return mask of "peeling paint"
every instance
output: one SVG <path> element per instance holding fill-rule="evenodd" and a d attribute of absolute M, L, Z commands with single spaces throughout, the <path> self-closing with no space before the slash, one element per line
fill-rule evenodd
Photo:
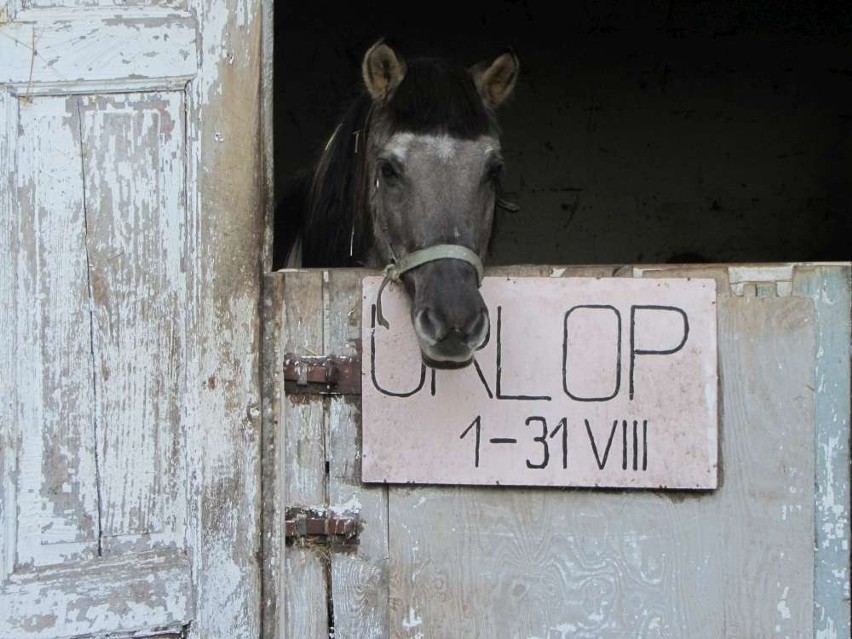
<path fill-rule="evenodd" d="M 0 184 L 3 230 L 15 228 L 14 261 L 15 285 L 2 285 L 22 311 L 9 329 L 14 354 L 27 358 L 14 366 L 18 436 L 2 432 L 2 556 L 0 602 L 0 636 L 173 635 L 235 638 L 258 636 L 253 602 L 258 598 L 257 536 L 259 488 L 257 353 L 258 234 L 240 232 L 254 223 L 256 179 L 254 164 L 242 162 L 258 152 L 251 118 L 231 117 L 217 151 L 201 144 L 198 132 L 205 113 L 219 109 L 235 114 L 216 100 L 197 100 L 192 79 L 198 75 L 198 20 L 213 17 L 231 31 L 237 19 L 226 5 L 194 3 L 190 11 L 147 7 L 26 9 L 28 22 L 2 25 L 0 82 L 13 93 L 0 92 L 0 130 L 15 133 L 0 143 L 1 174 L 13 176 Z M 256 9 L 244 3 L 244 28 L 231 36 L 238 76 L 222 77 L 217 65 L 203 69 L 205 81 L 222 86 L 258 84 L 258 77 L 245 71 L 256 60 Z M 237 165 L 227 168 L 227 188 L 197 180 L 208 169 L 221 176 L 215 153 L 229 155 Z M 228 91 L 245 106 L 258 98 L 254 92 Z M 16 468 L 6 465 L 9 442 L 15 449 Z M 219 381 L 214 389 L 201 388 L 208 377 Z M 215 41 L 217 33 L 204 31 L 206 43 Z M 4 508 L 15 504 L 16 521 Z M 6 171 L 7 158 L 14 158 L 13 171 Z M 225 270 L 243 275 L 234 282 Z"/>
<path fill-rule="evenodd" d="M 409 630 L 416 627 L 420 626 L 423 622 L 422 618 L 418 616 L 414 608 L 410 607 L 407 615 L 402 622 L 402 626 L 405 630 Z"/>

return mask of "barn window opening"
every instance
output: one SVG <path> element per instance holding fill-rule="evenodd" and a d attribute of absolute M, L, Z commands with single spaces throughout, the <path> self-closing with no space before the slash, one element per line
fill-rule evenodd
<path fill-rule="evenodd" d="M 492 264 L 605 264 L 640 263 L 843 261 L 852 258 L 851 180 L 852 72 L 852 14 L 842 1 L 808 5 L 755 2 L 739 5 L 696 3 L 639 8 L 612 0 L 559 8 L 507 1 L 427 4 L 414 19 L 370 3 L 342 3 L 332 11 L 318 3 L 276 3 L 275 12 L 274 119 L 275 191 L 280 200 L 289 177 L 306 167 L 329 138 L 343 105 L 361 88 L 360 65 L 365 50 L 379 37 L 392 38 L 404 54 L 445 56 L 472 65 L 512 46 L 521 62 L 515 93 L 500 112 L 503 141 L 505 199 L 518 207 L 498 207 L 488 262 Z M 291 223 L 277 227 L 274 242 L 277 250 L 293 239 Z M 285 218 L 297 212 L 284 207 Z"/>

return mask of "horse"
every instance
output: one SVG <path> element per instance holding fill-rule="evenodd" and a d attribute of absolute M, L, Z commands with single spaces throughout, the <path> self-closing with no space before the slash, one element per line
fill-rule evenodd
<path fill-rule="evenodd" d="M 488 342 L 490 326 L 488 311 L 479 291 L 504 168 L 496 110 L 513 94 L 520 63 L 510 48 L 493 59 L 468 68 L 437 57 L 403 58 L 386 39 L 380 39 L 367 49 L 361 64 L 362 90 L 345 111 L 313 166 L 291 178 L 276 209 L 276 235 L 292 238 L 289 245 L 276 245 L 273 266 L 385 268 L 385 277 L 377 304 L 378 322 L 386 326 L 381 310 L 381 291 L 389 281 L 401 281 L 411 303 L 411 318 L 424 364 L 437 368 L 461 368 L 472 363 L 475 352 Z"/>

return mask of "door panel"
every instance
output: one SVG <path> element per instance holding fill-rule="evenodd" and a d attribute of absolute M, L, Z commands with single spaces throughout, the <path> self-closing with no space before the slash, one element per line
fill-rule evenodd
<path fill-rule="evenodd" d="M 191 619 L 192 588 L 185 545 L 188 480 L 186 460 L 186 306 L 187 296 L 185 98 L 181 91 L 100 95 L 34 96 L 13 99 L 13 165 L 17 168 L 11 190 L 18 221 L 16 368 L 16 416 L 12 439 L 20 442 L 15 471 L 5 492 L 17 511 L 16 526 L 6 526 L 11 575 L 0 602 L 10 607 L 11 616 L 0 620 L 0 629 L 19 632 L 43 622 L 47 636 L 70 636 L 76 633 L 149 629 L 153 622 L 181 627 Z M 85 614 L 101 599 L 108 603 L 121 591 L 124 602 L 144 614 Z"/>
<path fill-rule="evenodd" d="M 93 558 L 98 554 L 98 505 L 94 423 L 95 405 L 87 268 L 85 245 L 84 192 L 80 157 L 79 116 L 62 97 L 45 97 L 35 101 L 16 101 L 17 130 L 15 187 L 12 192 L 20 215 L 19 239 L 18 320 L 16 370 L 18 436 L 20 443 L 18 486 L 14 499 L 18 509 L 17 566 L 53 564 L 68 560 Z M 38 176 L 52 176 L 48 181 Z"/>
<path fill-rule="evenodd" d="M 234 3 L 168 2 L 29 1 L 21 5 L 0 0 L 0 287 L 1 364 L 0 439 L 0 637 L 148 636 L 245 637 L 257 635 L 259 585 L 255 555 L 258 483 L 257 409 L 256 343 L 260 210 L 256 166 L 228 161 L 232 146 L 259 156 L 260 141 L 246 144 L 248 119 L 231 115 L 258 110 L 236 108 L 233 97 L 257 101 L 260 74 L 225 74 L 259 62 L 259 22 L 246 6 L 236 12 Z M 236 284 L 228 263 L 209 258 L 221 250 L 250 274 Z M 205 113 L 230 113 L 209 118 L 234 137 L 206 135 Z M 206 177 L 214 165 L 229 181 L 225 192 Z M 202 25 L 206 25 L 207 57 L 199 55 Z M 210 310 L 227 298 L 231 312 Z M 224 296 L 224 288 L 239 285 L 239 295 Z M 239 80 L 242 92 L 223 91 Z M 218 52 L 231 66 L 219 66 Z"/>
<path fill-rule="evenodd" d="M 589 277 L 686 277 L 716 279 L 718 295 L 720 398 L 720 487 L 714 491 L 572 490 L 503 487 L 367 485 L 360 483 L 359 398 L 351 396 L 324 396 L 285 391 L 280 368 L 283 357 L 360 354 L 360 271 L 285 271 L 267 277 L 268 380 L 277 384 L 279 429 L 268 441 L 276 465 L 268 479 L 270 557 L 283 556 L 282 570 L 268 572 L 266 618 L 272 637 L 316 636 L 333 629 L 336 637 L 517 636 L 594 638 L 675 636 L 714 639 L 724 636 L 846 637 L 849 632 L 849 519 L 840 503 L 848 503 L 849 481 L 850 267 L 849 263 L 735 266 L 713 265 L 622 267 L 496 267 L 486 275 Z M 275 515 L 294 505 L 360 514 L 362 527 L 357 549 L 286 535 Z"/>

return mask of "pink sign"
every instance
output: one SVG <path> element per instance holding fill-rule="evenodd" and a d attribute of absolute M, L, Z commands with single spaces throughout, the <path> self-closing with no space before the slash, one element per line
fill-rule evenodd
<path fill-rule="evenodd" d="M 717 354 L 715 281 L 710 279 L 542 278 L 486 277 L 481 288 L 491 319 L 491 338 L 469 367 L 458 370 L 436 370 L 423 366 L 409 315 L 409 303 L 399 285 L 389 285 L 382 295 L 383 312 L 390 324 L 387 330 L 375 322 L 375 299 L 382 277 L 366 277 L 363 284 L 362 429 L 362 481 L 367 482 L 440 484 L 565 486 L 688 489 L 717 488 Z"/>

